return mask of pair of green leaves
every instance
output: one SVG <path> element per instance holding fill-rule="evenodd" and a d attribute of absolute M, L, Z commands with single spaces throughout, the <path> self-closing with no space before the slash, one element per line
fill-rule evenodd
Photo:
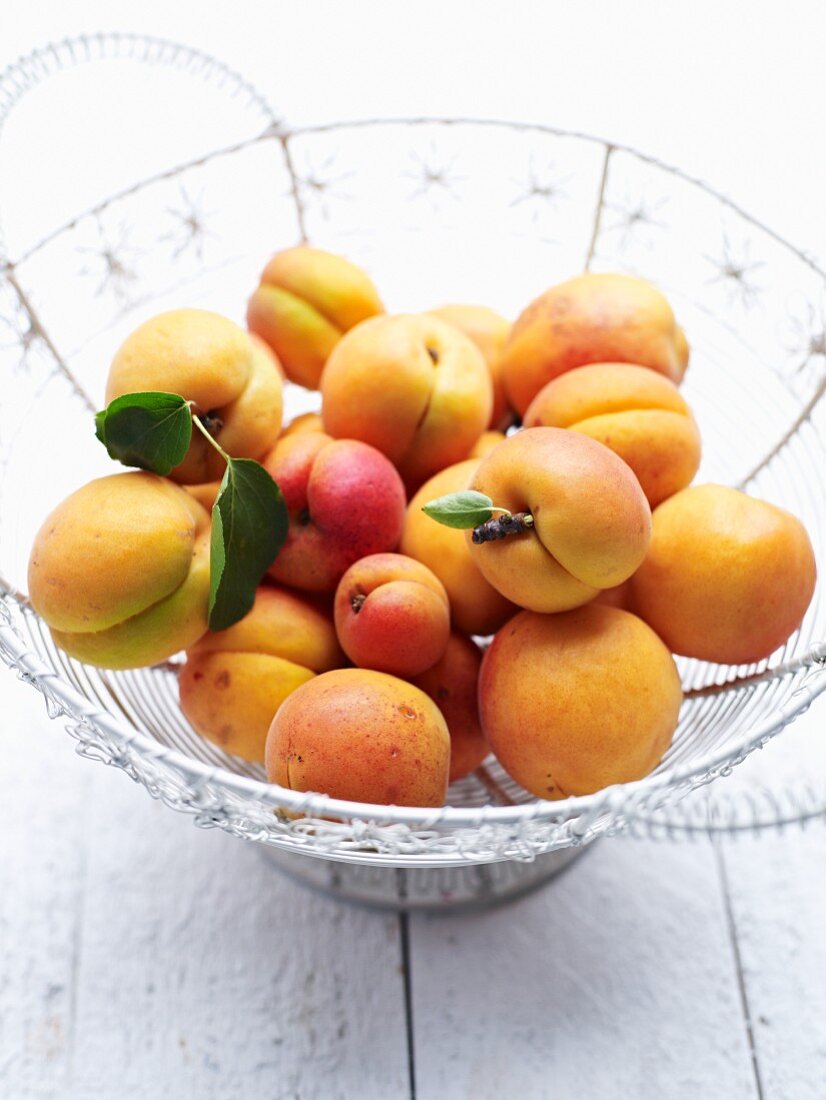
<path fill-rule="evenodd" d="M 209 612 L 209 625 L 212 630 L 224 630 L 243 617 L 252 607 L 258 585 L 286 539 L 288 527 L 287 509 L 280 489 L 264 468 L 254 460 L 229 457 L 204 430 L 212 445 L 224 456 L 227 466 L 212 512 Z M 191 442 L 193 427 L 192 406 L 180 395 L 158 392 L 124 394 L 95 416 L 96 434 L 112 458 L 128 466 L 133 466 L 165 476 L 184 460 Z"/>

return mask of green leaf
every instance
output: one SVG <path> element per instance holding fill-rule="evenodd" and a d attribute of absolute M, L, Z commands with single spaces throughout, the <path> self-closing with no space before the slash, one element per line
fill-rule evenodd
<path fill-rule="evenodd" d="M 250 459 L 230 458 L 212 512 L 210 575 L 209 628 L 214 631 L 226 629 L 239 620 L 252 608 L 258 584 L 285 541 L 288 529 L 288 514 L 282 494 L 276 483 L 260 464 Z"/>
<path fill-rule="evenodd" d="M 95 435 L 104 445 L 112 458 L 124 464 L 166 475 L 183 460 L 189 448 L 192 431 L 192 414 L 187 401 L 179 395 L 160 392 L 144 392 L 124 395 L 115 399 L 95 417 Z"/>
<path fill-rule="evenodd" d="M 449 494 L 433 500 L 424 505 L 422 509 L 426 514 L 441 524 L 452 528 L 463 529 L 473 528 L 491 519 L 494 511 L 493 500 L 478 491 L 469 490 Z"/>

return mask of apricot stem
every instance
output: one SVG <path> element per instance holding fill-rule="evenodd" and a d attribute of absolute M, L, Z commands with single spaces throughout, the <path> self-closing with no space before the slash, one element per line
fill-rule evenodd
<path fill-rule="evenodd" d="M 351 606 L 354 613 L 358 614 L 366 601 L 367 596 L 363 593 L 355 593 L 351 599 Z"/>
<path fill-rule="evenodd" d="M 211 445 L 222 457 L 229 464 L 230 458 L 211 433 L 201 419 L 193 402 L 189 402 L 189 406 L 192 414 L 192 422 Z"/>
<path fill-rule="evenodd" d="M 519 512 L 514 514 L 508 513 L 499 517 L 495 517 L 479 525 L 473 529 L 472 536 L 473 543 L 478 544 L 502 539 L 511 535 L 521 534 L 534 527 L 534 518 L 530 512 Z"/>

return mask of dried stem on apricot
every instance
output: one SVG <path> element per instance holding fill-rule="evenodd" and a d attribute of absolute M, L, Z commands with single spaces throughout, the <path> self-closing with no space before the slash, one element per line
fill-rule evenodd
<path fill-rule="evenodd" d="M 367 598 L 364 593 L 356 593 L 351 598 L 351 606 L 354 613 L 358 614 L 361 610 Z"/>
<path fill-rule="evenodd" d="M 490 519 L 474 528 L 472 535 L 472 541 L 476 544 L 499 540 L 512 535 L 521 534 L 533 528 L 534 524 L 534 517 L 529 511 L 514 513 L 507 513 Z"/>

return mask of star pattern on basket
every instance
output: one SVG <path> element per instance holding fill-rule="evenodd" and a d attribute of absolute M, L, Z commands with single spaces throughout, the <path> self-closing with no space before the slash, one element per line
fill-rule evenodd
<path fill-rule="evenodd" d="M 329 198 L 344 199 L 351 197 L 339 189 L 339 185 L 354 175 L 353 171 L 334 173 L 336 158 L 334 153 L 326 157 L 320 164 L 316 165 L 310 157 L 305 157 L 304 167 L 301 173 L 296 173 L 295 182 L 304 204 L 316 204 L 323 218 L 329 218 L 329 207 L 328 202 Z"/>
<path fill-rule="evenodd" d="M 411 200 L 425 196 L 438 202 L 439 196 L 448 196 L 457 201 L 459 197 L 455 186 L 464 180 L 454 173 L 455 158 L 445 162 L 439 155 L 436 149 L 432 147 L 429 154 L 424 156 L 413 150 L 409 157 L 416 167 L 404 173 L 405 177 L 414 181 L 416 186 L 409 196 Z"/>
<path fill-rule="evenodd" d="M 186 252 L 192 250 L 199 261 L 203 258 L 204 243 L 206 238 L 215 238 L 216 234 L 207 229 L 206 221 L 215 211 L 205 211 L 203 204 L 203 190 L 195 200 L 182 185 L 179 189 L 179 206 L 166 208 L 166 212 L 175 222 L 175 227 L 158 239 L 162 242 L 169 242 L 173 245 L 172 258 L 176 259 Z"/>
<path fill-rule="evenodd" d="M 135 258 L 140 254 L 140 250 L 129 245 L 129 228 L 124 224 L 120 224 L 113 237 L 98 218 L 97 225 L 99 243 L 95 246 L 78 246 L 77 252 L 91 257 L 91 262 L 80 269 L 80 274 L 89 276 L 99 279 L 95 293 L 99 296 L 109 291 L 117 300 L 124 302 L 129 299 L 132 286 L 139 280 L 134 264 Z"/>
<path fill-rule="evenodd" d="M 826 361 L 826 305 L 817 306 L 809 300 L 804 300 L 801 308 L 796 305 L 791 309 L 782 330 L 785 345 L 790 354 L 801 358 L 795 370 L 796 375 L 804 375 L 814 360 Z"/>
<path fill-rule="evenodd" d="M 537 223 L 544 212 L 556 210 L 560 202 L 570 199 L 570 194 L 566 187 L 573 178 L 570 174 L 561 176 L 555 163 L 550 161 L 541 169 L 537 169 L 532 159 L 528 168 L 527 179 L 513 181 L 522 189 L 510 203 L 511 207 L 522 206 L 530 207 L 532 220 Z"/>
<path fill-rule="evenodd" d="M 628 193 L 620 199 L 612 203 L 605 202 L 605 210 L 613 217 L 605 227 L 605 233 L 617 233 L 617 247 L 622 250 L 636 243 L 651 247 L 651 229 L 664 230 L 667 226 L 658 213 L 668 204 L 668 198 L 651 199 L 644 195 Z"/>
<path fill-rule="evenodd" d="M 738 301 L 747 310 L 754 306 L 763 288 L 754 281 L 754 273 L 765 266 L 763 261 L 751 259 L 751 243 L 745 240 L 735 247 L 724 232 L 721 250 L 721 255 L 717 257 L 706 255 L 705 259 L 716 269 L 717 274 L 708 280 L 709 284 L 720 283 L 725 285 L 730 302 Z"/>

